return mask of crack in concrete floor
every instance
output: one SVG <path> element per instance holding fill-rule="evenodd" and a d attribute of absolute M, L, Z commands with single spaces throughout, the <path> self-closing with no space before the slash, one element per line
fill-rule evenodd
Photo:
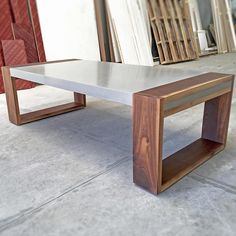
<path fill-rule="evenodd" d="M 27 209 L 23 210 L 19 213 L 14 216 L 9 217 L 5 219 L 0 220 L 0 233 L 2 233 L 13 225 L 15 226 L 24 222 L 30 217 L 43 210 L 49 205 L 54 202 L 77 189 L 78 189 L 86 185 L 90 182 L 97 178 L 110 172 L 122 164 L 130 160 L 129 156 L 121 159 L 106 167 L 106 169 L 95 174 L 88 179 L 77 184 L 72 186 L 65 191 L 63 192 L 59 195 L 45 202 L 40 204 L 39 206 L 32 209 L 32 208 Z"/>

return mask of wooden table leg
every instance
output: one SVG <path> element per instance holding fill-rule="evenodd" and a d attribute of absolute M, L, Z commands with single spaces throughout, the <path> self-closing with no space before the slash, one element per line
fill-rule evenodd
<path fill-rule="evenodd" d="M 224 149 L 226 144 L 233 88 L 234 77 L 231 75 L 227 75 L 215 73 L 210 73 L 180 81 L 137 93 L 133 97 L 133 175 L 134 183 L 146 189 L 152 193 L 157 194 L 165 190 L 200 165 Z M 178 151 L 172 155 L 162 160 L 163 140 L 163 130 L 164 118 L 203 102 L 205 103 L 202 132 L 202 136 L 191 144 Z"/>
<path fill-rule="evenodd" d="M 142 94 L 136 94 L 133 99 L 133 154 L 133 166 L 134 164 L 133 173 L 134 183 L 146 189 L 151 192 L 156 194 L 161 191 L 162 171 L 162 153 L 163 131 L 163 124 L 164 120 L 161 100 L 157 99 L 154 97 L 143 96 Z"/>
<path fill-rule="evenodd" d="M 23 114 L 20 114 L 19 104 L 15 82 L 15 78 L 11 77 L 10 72 L 10 68 L 8 67 L 2 67 L 3 78 L 7 103 L 9 118 L 9 119 L 13 124 L 20 125 L 42 119 L 69 112 L 84 108 L 86 105 L 86 97 L 84 94 L 74 93 L 74 102 L 69 103 L 44 109 L 36 111 Z"/>

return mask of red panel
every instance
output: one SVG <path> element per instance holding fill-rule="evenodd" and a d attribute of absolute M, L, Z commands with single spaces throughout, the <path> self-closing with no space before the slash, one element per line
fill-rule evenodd
<path fill-rule="evenodd" d="M 27 64 L 27 57 L 24 42 L 23 40 L 1 40 L 2 44 L 4 61 L 6 66 L 10 66 L 22 64 Z M 23 89 L 30 88 L 34 87 L 34 83 L 28 81 L 17 79 L 16 81 L 16 85 L 17 89 Z"/>
<path fill-rule="evenodd" d="M 12 20 L 11 15 L 10 8 L 8 0 L 0 0 L 0 39 L 13 39 L 13 35 L 11 27 L 11 24 Z"/>
<path fill-rule="evenodd" d="M 43 42 L 39 19 L 37 7 L 36 0 L 28 0 L 29 4 L 29 10 L 32 23 L 35 36 L 36 44 L 39 60 L 41 62 L 45 62 L 46 60 L 46 59 Z"/>
<path fill-rule="evenodd" d="M 0 94 L 4 92 L 4 87 L 3 83 L 2 74 L 0 70 Z M 2 53 L 0 49 L 0 66 L 1 68 L 4 64 L 3 63 Z M 1 49 L 1 44 L 0 47 Z"/>
<path fill-rule="evenodd" d="M 31 23 L 28 9 L 28 5 L 27 0 L 10 0 L 10 3 L 11 7 L 14 17 L 14 22 L 16 23 L 28 25 L 31 25 Z"/>
<path fill-rule="evenodd" d="M 28 63 L 34 63 L 39 61 L 36 47 L 35 40 L 32 28 L 31 26 L 22 25 L 18 24 L 12 24 L 13 32 L 14 30 L 14 35 L 15 39 L 20 39 L 24 41 L 25 46 L 26 50 L 27 58 Z"/>

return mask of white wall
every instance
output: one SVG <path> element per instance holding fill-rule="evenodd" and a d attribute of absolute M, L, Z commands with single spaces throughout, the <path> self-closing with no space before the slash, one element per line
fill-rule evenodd
<path fill-rule="evenodd" d="M 38 9 L 44 44 L 47 61 L 54 60 L 74 58 L 92 60 L 100 60 L 100 56 L 95 15 L 94 3 L 93 0 L 37 0 Z"/>

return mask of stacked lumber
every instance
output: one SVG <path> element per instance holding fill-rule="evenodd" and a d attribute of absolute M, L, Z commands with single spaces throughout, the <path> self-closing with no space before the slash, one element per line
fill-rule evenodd
<path fill-rule="evenodd" d="M 187 2 L 184 0 L 148 0 L 148 9 L 151 23 L 160 58 L 161 64 L 166 64 L 179 62 L 184 61 L 192 60 L 198 58 L 197 49 L 189 14 L 189 10 Z"/>
<path fill-rule="evenodd" d="M 209 7 L 209 15 L 212 15 L 213 22 L 208 22 L 208 29 L 206 25 L 204 30 L 202 26 L 203 14 L 201 17 L 199 12 L 200 0 L 188 0 L 189 6 L 192 25 L 199 52 L 199 56 L 208 55 L 214 53 L 219 53 L 236 52 L 236 39 L 234 25 L 233 26 L 232 10 L 229 3 L 229 0 L 210 0 L 206 2 L 207 10 Z"/>
<path fill-rule="evenodd" d="M 195 37 L 197 45 L 199 56 L 203 56 L 208 55 L 212 53 L 215 53 L 217 49 L 216 50 L 215 44 L 211 41 L 210 36 L 208 30 L 203 29 L 201 16 L 200 13 L 199 8 L 199 4 L 198 0 L 188 0 L 190 12 L 191 19 L 193 30 Z"/>
<path fill-rule="evenodd" d="M 211 0 L 212 10 L 213 16 L 214 30 L 215 38 L 218 50 L 218 53 L 235 52 L 236 50 L 236 37 L 233 23 L 232 14 L 229 4 L 229 0 Z"/>
<path fill-rule="evenodd" d="M 46 60 L 45 57 L 44 48 L 40 28 L 39 19 L 37 11 L 36 0 L 0 0 L 0 8 L 1 12 L 0 17 L 0 66 L 7 66 L 30 63 L 39 62 L 43 62 Z M 21 80 L 17 80 L 16 87 L 17 85 L 17 89 L 23 89 L 35 87 L 33 83 Z M 2 74 L 0 72 L 0 93 L 4 93 L 4 90 Z"/>
<path fill-rule="evenodd" d="M 126 64 L 136 64 L 140 65 L 153 66 L 153 59 L 151 49 L 150 30 L 149 21 L 147 15 L 146 4 L 145 0 L 107 0 L 107 9 L 109 21 L 109 27 L 111 34 L 112 42 L 114 50 L 115 58 L 116 63 L 120 60 Z"/>

